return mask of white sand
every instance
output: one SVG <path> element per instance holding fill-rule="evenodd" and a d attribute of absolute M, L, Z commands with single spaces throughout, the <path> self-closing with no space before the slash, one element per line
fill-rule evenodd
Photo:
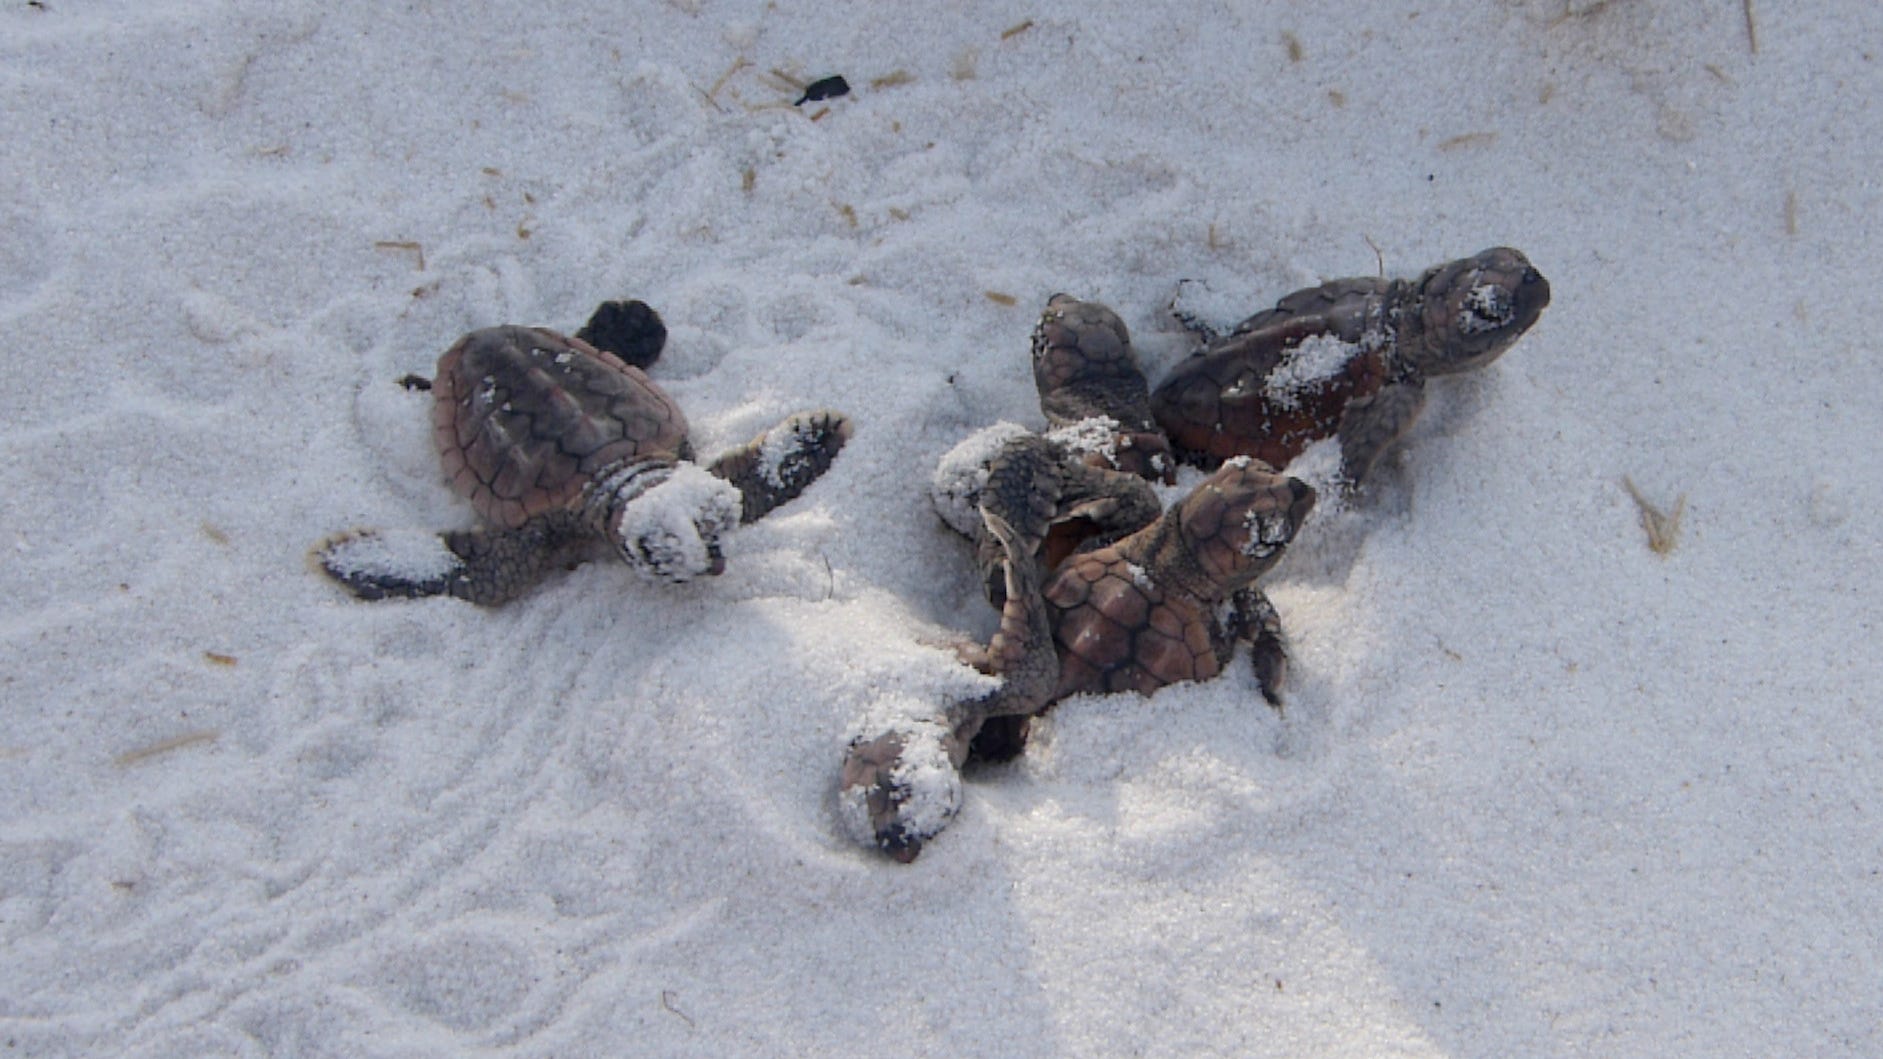
<path fill-rule="evenodd" d="M 0 8 L 0 487 L 9 560 L 0 570 L 0 1036 L 6 1056 L 1263 1055 L 1439 1056 L 1856 1055 L 1883 1053 L 1883 776 L 1877 279 L 1883 268 L 1883 6 L 1859 0 L 1758 4 L 1755 54 L 1740 1 L 1434 0 L 1330 20 L 1314 5 L 995 4 L 462 4 L 49 0 Z M 1160 311 L 1182 279 L 1202 280 L 1235 313 L 1338 274 L 1406 272 L 1503 242 L 1526 250 L 1555 288 L 1542 324 L 1487 372 L 1434 383 L 1432 407 L 1367 504 L 1318 515 L 1271 585 L 1298 656 L 1286 718 L 1261 705 L 1245 663 L 1210 685 L 1064 703 L 1025 762 L 970 782 L 960 820 L 908 868 L 853 845 L 836 827 L 834 784 L 845 731 L 871 711 L 962 695 L 978 681 L 939 644 L 992 631 L 967 552 L 924 498 L 938 456 L 1001 418 L 1038 426 L 1025 345 L 1037 308 L 1056 290 L 1107 301 L 1124 315 L 1155 375 L 1184 351 Z M 828 403 L 856 418 L 856 437 L 824 482 L 732 542 L 723 578 L 662 589 L 615 565 L 583 567 L 509 607 L 349 600 L 303 562 L 318 537 L 352 526 L 452 528 L 471 516 L 439 479 L 422 398 L 397 387 L 467 329 L 505 321 L 575 328 L 600 298 L 643 296 L 673 327 L 657 377 L 688 410 L 704 452 L 747 439 L 794 410 Z M 1622 477 L 1685 518 L 1672 554 L 1652 554 Z M 794 111 L 774 71 L 848 77 L 853 95 Z"/>

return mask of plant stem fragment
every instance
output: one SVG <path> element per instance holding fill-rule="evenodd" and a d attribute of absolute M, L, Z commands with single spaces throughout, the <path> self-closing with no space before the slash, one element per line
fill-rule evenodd
<path fill-rule="evenodd" d="M 1643 527 L 1647 534 L 1650 550 L 1659 555 L 1669 555 L 1676 547 L 1686 499 L 1684 492 L 1678 496 L 1671 512 L 1664 512 L 1645 497 L 1629 476 L 1623 475 L 1622 484 L 1639 509 Z"/>

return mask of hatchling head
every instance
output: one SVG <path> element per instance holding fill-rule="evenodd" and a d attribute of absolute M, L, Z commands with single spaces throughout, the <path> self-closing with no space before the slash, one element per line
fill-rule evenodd
<path fill-rule="evenodd" d="M 651 580 L 680 583 L 699 576 L 719 576 L 725 568 L 720 536 L 740 524 L 741 509 L 740 492 L 730 483 L 691 463 L 683 462 L 672 466 L 663 479 L 619 505 L 609 527 L 609 542 L 631 569 Z"/>
<path fill-rule="evenodd" d="M 1227 592 L 1248 584 L 1274 566 L 1315 505 L 1315 491 L 1302 481 L 1276 473 L 1264 463 L 1245 456 L 1232 459 L 1182 501 L 1177 510 L 1182 532 L 1203 573 Z"/>
<path fill-rule="evenodd" d="M 1402 354 L 1427 375 L 1451 374 L 1480 367 L 1497 358 L 1535 323 L 1550 301 L 1550 285 L 1519 250 L 1500 246 L 1432 268 L 1417 283 L 1424 294 L 1415 328 L 1423 337 L 1402 347 Z"/>

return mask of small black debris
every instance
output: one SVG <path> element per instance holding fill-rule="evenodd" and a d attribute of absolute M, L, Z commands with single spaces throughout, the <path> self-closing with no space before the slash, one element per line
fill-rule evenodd
<path fill-rule="evenodd" d="M 793 105 L 799 106 L 807 102 L 815 102 L 847 95 L 851 90 L 846 80 L 841 76 L 831 76 L 813 82 L 806 87 L 802 96 Z"/>
<path fill-rule="evenodd" d="M 432 390 L 432 381 L 418 374 L 408 374 L 398 379 L 397 383 L 408 391 L 418 391 L 423 392 Z"/>

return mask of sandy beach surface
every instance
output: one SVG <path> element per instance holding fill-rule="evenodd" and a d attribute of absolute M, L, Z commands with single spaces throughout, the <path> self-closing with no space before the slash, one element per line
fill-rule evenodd
<path fill-rule="evenodd" d="M 553 4 L 45 0 L 0 8 L 0 727 L 0 1038 L 5 1056 L 1851 1056 L 1883 1053 L 1882 372 L 1871 293 L 1883 264 L 1883 6 L 1852 0 L 1490 0 L 1309 4 L 576 2 Z M 1046 297 L 1064 290 L 1117 308 L 1154 379 L 1191 349 L 1166 309 L 1180 287 L 1219 325 L 1339 275 L 1403 275 L 1498 244 L 1520 247 L 1552 281 L 1554 303 L 1531 333 L 1487 371 L 1433 381 L 1427 414 L 1354 503 L 1318 510 L 1268 585 L 1295 652 L 1285 711 L 1266 707 L 1244 660 L 1210 683 L 1062 702 L 1023 759 L 973 777 L 960 818 L 908 867 L 852 843 L 836 820 L 837 763 L 858 719 L 892 704 L 938 704 L 982 685 L 950 647 L 993 632 L 967 544 L 938 521 L 926 488 L 939 455 L 996 421 L 1041 427 L 1026 342 Z M 841 408 L 857 429 L 832 471 L 795 502 L 730 538 L 723 577 L 661 587 L 612 562 L 577 568 L 509 606 L 351 600 L 307 564 L 314 543 L 348 527 L 457 529 L 473 515 L 441 478 L 424 395 L 400 388 L 466 330 L 505 322 L 575 329 L 601 299 L 650 302 L 672 331 L 654 377 L 686 408 L 700 452 L 717 453 L 804 407 Z M 835 74 L 853 91 L 794 107 L 805 83 Z M 1651 549 L 1643 503 L 1678 523 Z"/>

